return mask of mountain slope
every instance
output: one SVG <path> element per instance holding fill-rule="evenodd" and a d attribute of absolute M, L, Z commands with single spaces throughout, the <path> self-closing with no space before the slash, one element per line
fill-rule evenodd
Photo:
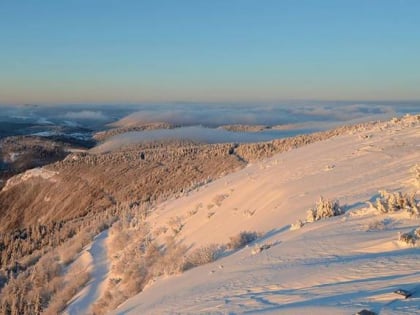
<path fill-rule="evenodd" d="M 163 203 L 147 219 L 150 226 L 157 230 L 166 227 L 176 218 L 181 222 L 176 238 L 193 249 L 211 243 L 226 244 L 231 236 L 243 231 L 257 231 L 264 235 L 256 242 L 270 247 L 253 255 L 253 246 L 234 252 L 228 252 L 216 262 L 193 269 L 175 277 L 159 278 L 142 292 L 121 305 L 113 314 L 149 314 L 246 313 L 301 314 L 307 312 L 323 314 L 349 314 L 366 308 L 385 314 L 417 314 L 420 307 L 418 249 L 409 247 L 397 241 L 397 232 L 406 232 L 420 225 L 420 219 L 410 217 L 404 212 L 382 214 L 366 206 L 366 202 L 376 198 L 380 189 L 414 191 L 410 169 L 420 161 L 420 130 L 419 117 L 415 116 L 380 124 L 373 129 L 340 136 L 277 155 L 209 184 L 188 196 Z M 305 225 L 300 230 L 290 231 L 290 224 L 305 218 L 307 209 L 313 205 L 320 195 L 340 201 L 346 211 L 345 215 Z M 403 300 L 391 292 L 399 288 L 417 291 L 411 299 Z"/>

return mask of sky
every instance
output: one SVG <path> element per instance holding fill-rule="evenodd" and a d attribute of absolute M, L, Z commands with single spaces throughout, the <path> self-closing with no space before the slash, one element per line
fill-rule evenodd
<path fill-rule="evenodd" d="M 70 0 L 66 1 L 48 0 L 0 0 L 0 104 L 34 104 L 98 103 L 105 104 L 159 102 L 264 102 L 287 100 L 420 100 L 420 0 L 355 0 L 351 1 L 281 0 L 176 0 L 120 0 Z"/>

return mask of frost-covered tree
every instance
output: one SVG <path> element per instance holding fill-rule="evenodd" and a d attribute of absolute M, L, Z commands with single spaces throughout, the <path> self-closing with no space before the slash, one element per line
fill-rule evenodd
<path fill-rule="evenodd" d="M 418 242 L 420 239 L 420 227 L 409 232 L 403 233 L 398 233 L 398 239 L 399 241 L 408 245 L 415 246 Z"/>
<path fill-rule="evenodd" d="M 390 213 L 398 211 L 405 210 L 413 216 L 420 216 L 420 206 L 415 198 L 415 194 L 413 193 L 411 194 L 398 192 L 394 193 L 390 193 L 384 190 L 379 192 L 381 196 L 376 200 L 376 204 L 370 204 L 373 208 L 377 209 L 380 213 Z"/>
<path fill-rule="evenodd" d="M 227 248 L 230 249 L 234 250 L 239 249 L 254 241 L 258 238 L 258 233 L 256 232 L 247 231 L 243 231 L 238 234 L 234 236 L 231 236 L 230 239 L 229 243 L 227 244 Z"/>
<path fill-rule="evenodd" d="M 307 213 L 307 222 L 312 222 L 317 221 L 324 218 L 332 217 L 340 215 L 344 213 L 344 210 L 339 206 L 339 202 L 336 200 L 333 201 L 325 198 L 321 196 L 319 200 L 316 204 L 314 208 L 309 209 Z"/>

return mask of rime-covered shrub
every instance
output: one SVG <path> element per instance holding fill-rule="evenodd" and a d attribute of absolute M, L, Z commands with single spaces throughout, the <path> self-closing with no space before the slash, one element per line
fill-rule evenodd
<path fill-rule="evenodd" d="M 267 243 L 263 244 L 256 244 L 252 250 L 252 254 L 254 255 L 259 253 L 263 251 L 264 250 L 266 250 L 273 246 L 274 245 L 270 243 Z"/>
<path fill-rule="evenodd" d="M 258 238 L 258 233 L 254 232 L 247 231 L 243 231 L 238 234 L 234 236 L 230 237 L 230 240 L 226 247 L 229 249 L 239 249 L 254 241 Z"/>
<path fill-rule="evenodd" d="M 68 302 L 73 296 L 89 279 L 89 275 L 86 271 L 77 269 L 72 267 L 69 272 L 77 273 L 77 277 L 66 278 L 64 266 L 60 263 L 60 259 L 57 253 L 50 251 L 39 259 L 35 265 L 21 272 L 15 277 L 11 277 L 7 283 L 2 289 L 0 296 L 0 314 L 57 314 L 63 310 Z"/>
<path fill-rule="evenodd" d="M 47 309 L 42 313 L 46 315 L 50 315 L 57 314 L 64 310 L 67 304 L 76 293 L 89 281 L 90 277 L 89 273 L 84 270 L 80 270 L 77 272 L 77 276 L 72 277 L 70 280 L 64 283 L 62 288 L 54 295 L 49 304 Z"/>
<path fill-rule="evenodd" d="M 184 226 L 184 223 L 182 222 L 182 218 L 178 216 L 174 217 L 171 217 L 168 222 L 168 225 L 172 231 L 174 235 L 180 233 Z"/>
<path fill-rule="evenodd" d="M 420 239 L 420 227 L 409 232 L 403 233 L 399 233 L 398 236 L 398 240 L 401 242 L 411 246 L 415 246 L 418 242 Z"/>
<path fill-rule="evenodd" d="M 377 209 L 380 213 L 391 213 L 403 210 L 408 212 L 412 216 L 420 216 L 420 207 L 417 202 L 415 198 L 415 194 L 411 194 L 398 192 L 394 193 L 390 193 L 386 191 L 380 191 L 380 198 L 376 198 L 376 204 L 370 204 L 373 208 Z"/>
<path fill-rule="evenodd" d="M 209 245 L 198 248 L 193 251 L 186 257 L 183 268 L 184 271 L 198 266 L 212 262 L 216 260 L 220 257 L 224 249 L 221 245 L 214 244 Z"/>
<path fill-rule="evenodd" d="M 300 229 L 301 228 L 304 226 L 305 222 L 299 219 L 300 220 L 295 221 L 297 222 L 293 224 L 291 224 L 290 229 L 291 231 Z"/>
<path fill-rule="evenodd" d="M 152 238 L 152 234 L 147 223 L 135 220 L 137 223 L 133 224 L 133 217 L 127 216 L 128 219 L 122 219 L 122 221 L 112 227 L 110 231 L 111 238 L 108 244 L 108 252 L 110 255 L 111 266 L 110 277 L 108 292 L 94 303 L 93 308 L 93 314 L 103 314 L 115 307 L 128 298 L 142 291 L 149 283 L 154 281 L 158 276 L 176 274 L 184 271 L 186 247 L 176 240 L 174 235 L 167 237 L 163 240 L 158 241 Z M 126 225 L 130 227 L 121 228 Z M 120 246 L 126 243 L 125 246 Z"/>
<path fill-rule="evenodd" d="M 155 277 L 163 275 L 171 275 L 180 273 L 183 269 L 184 259 L 185 254 L 187 250 L 186 246 L 180 243 L 176 242 L 174 238 L 168 237 L 165 241 L 164 248 L 160 250 L 160 254 L 154 262 L 153 269 L 153 276 Z"/>
<path fill-rule="evenodd" d="M 312 222 L 320 220 L 324 218 L 327 218 L 337 216 L 343 214 L 344 212 L 342 208 L 340 208 L 339 203 L 337 200 L 332 201 L 327 199 L 325 199 L 321 196 L 315 207 L 308 210 L 307 215 L 307 222 Z"/>
<path fill-rule="evenodd" d="M 83 230 L 78 233 L 79 234 L 68 241 L 68 242 L 61 246 L 57 248 L 61 262 L 65 265 L 69 264 L 76 258 L 77 254 L 81 252 L 84 246 L 85 246 L 91 242 L 95 234 L 94 235 L 94 231 Z"/>

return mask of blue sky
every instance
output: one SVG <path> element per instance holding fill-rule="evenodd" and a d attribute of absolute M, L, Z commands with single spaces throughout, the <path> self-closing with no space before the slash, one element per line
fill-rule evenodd
<path fill-rule="evenodd" d="M 126 103 L 191 101 L 200 102 L 266 102 L 296 99 L 347 100 L 420 100 L 420 1 L 410 0 L 299 1 L 229 0 L 166 0 L 132 1 L 54 0 L 30 1 L 0 0 L 0 104 L 36 103 Z"/>

